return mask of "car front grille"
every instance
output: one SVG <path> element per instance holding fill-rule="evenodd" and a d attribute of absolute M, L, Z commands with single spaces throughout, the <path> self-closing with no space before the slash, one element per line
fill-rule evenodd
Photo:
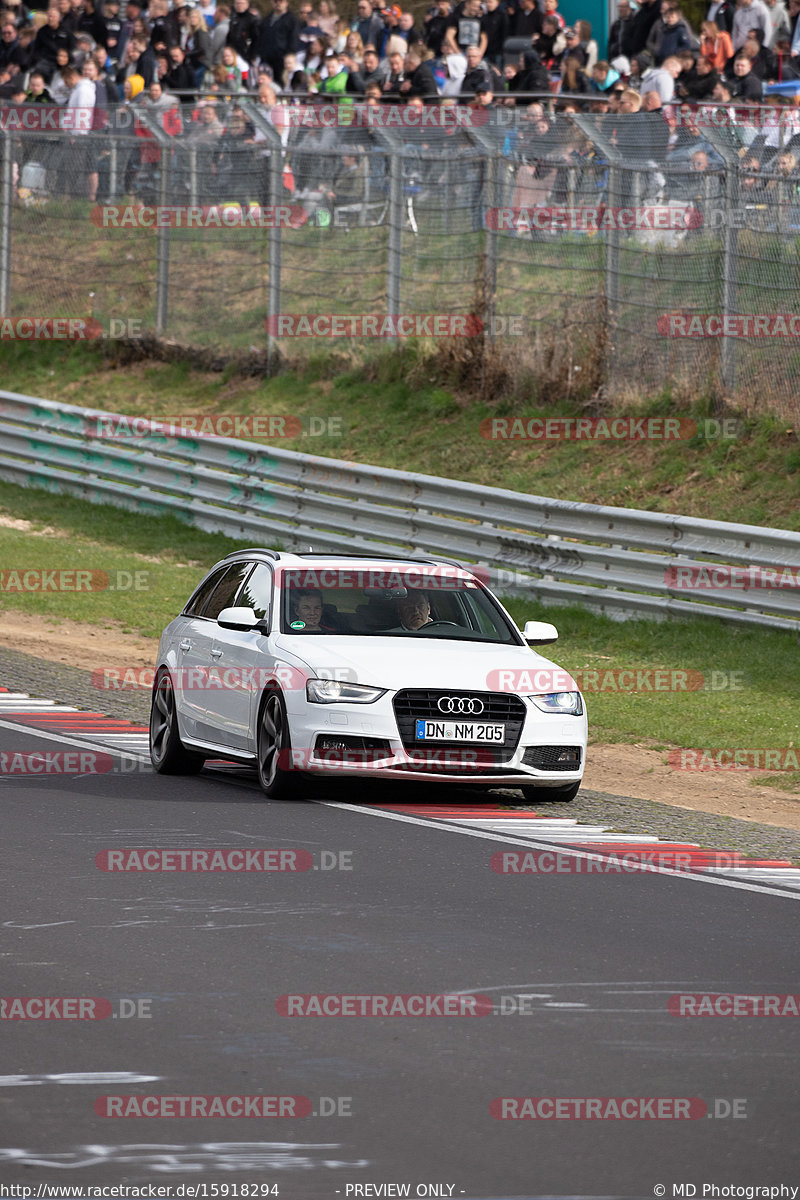
<path fill-rule="evenodd" d="M 523 757 L 523 764 L 534 769 L 545 771 L 574 771 L 580 768 L 582 757 L 581 746 L 534 746 L 525 750 Z"/>
<path fill-rule="evenodd" d="M 478 766 L 491 766 L 507 762 L 517 748 L 527 710 L 523 701 L 513 694 L 472 691 L 409 689 L 397 693 L 394 699 L 394 710 L 402 743 L 406 751 L 413 751 L 423 762 L 428 755 L 434 764 L 439 760 L 433 754 L 441 755 L 445 751 L 454 756 L 461 755 L 464 772 L 475 771 Z M 415 737 L 415 721 L 421 719 L 465 723 L 504 724 L 505 736 L 503 743 L 493 744 L 475 741 L 453 742 L 419 742 Z M 481 700 L 484 710 L 478 714 L 458 713 L 442 713 L 438 702 L 445 697 L 461 700 Z M 452 768 L 432 766 L 431 769 L 447 770 Z M 459 759 L 455 756 L 451 761 L 457 764 Z"/>

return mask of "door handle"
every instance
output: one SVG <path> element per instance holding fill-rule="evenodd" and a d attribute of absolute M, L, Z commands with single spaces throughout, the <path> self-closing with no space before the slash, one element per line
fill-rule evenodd
<path fill-rule="evenodd" d="M 212 657 L 217 658 L 221 657 L 224 652 L 220 649 L 212 649 L 210 652 Z"/>
<path fill-rule="evenodd" d="M 190 650 L 192 645 L 191 641 L 185 639 L 180 641 L 179 648 L 184 651 Z"/>

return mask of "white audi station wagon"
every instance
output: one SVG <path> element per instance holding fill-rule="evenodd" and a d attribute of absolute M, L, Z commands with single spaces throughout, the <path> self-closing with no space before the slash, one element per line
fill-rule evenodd
<path fill-rule="evenodd" d="M 195 773 L 208 758 L 252 764 L 268 798 L 297 796 L 311 776 L 348 776 L 520 788 L 527 799 L 569 801 L 578 793 L 585 762 L 587 725 L 584 699 L 570 676 L 532 648 L 558 639 L 550 623 L 529 621 L 521 631 L 481 579 L 482 570 L 439 558 L 396 558 L 314 553 L 286 553 L 260 548 L 237 551 L 214 567 L 160 637 L 150 718 L 151 760 L 156 771 L 166 774 Z"/>

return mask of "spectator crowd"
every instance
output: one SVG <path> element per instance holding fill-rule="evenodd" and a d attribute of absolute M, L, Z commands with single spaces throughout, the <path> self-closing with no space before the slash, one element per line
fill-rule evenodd
<path fill-rule="evenodd" d="M 0 0 L 0 106 L 46 104 L 91 113 L 91 120 L 71 130 L 74 158 L 91 201 L 97 197 L 101 166 L 92 140 L 80 137 L 103 128 L 109 111 L 129 110 L 156 115 L 163 130 L 208 154 L 212 174 L 236 148 L 266 141 L 238 101 L 247 96 L 268 116 L 286 146 L 294 133 L 284 115 L 287 103 L 323 101 L 340 105 L 468 106 L 500 114 L 511 108 L 521 110 L 504 146 L 529 166 L 528 176 L 516 177 L 514 200 L 538 203 L 552 192 L 556 175 L 535 165 L 554 149 L 552 112 L 607 114 L 613 125 L 612 140 L 622 139 L 627 117 L 651 118 L 635 125 L 649 161 L 683 161 L 688 176 L 703 176 L 706 197 L 713 188 L 709 178 L 723 162 L 694 119 L 699 105 L 743 106 L 761 104 L 771 83 L 788 85 L 789 94 L 774 101 L 789 107 L 790 137 L 782 120 L 747 139 L 740 157 L 753 195 L 763 187 L 759 173 L 793 180 L 798 172 L 800 133 L 791 81 L 800 89 L 800 0 L 712 0 L 698 29 L 690 25 L 677 0 L 620 0 L 606 43 L 599 45 L 587 20 L 568 23 L 553 0 L 436 0 L 421 19 L 397 5 L 383 8 L 383 0 L 356 0 L 347 14 L 338 12 L 335 0 L 262 0 L 266 14 L 251 0 L 126 0 L 54 0 L 45 12 L 31 12 L 22 0 Z M 356 155 L 343 155 L 334 173 L 314 186 L 322 199 L 350 202 L 362 194 L 368 169 Z M 564 152 L 583 163 L 596 152 L 576 133 Z M 139 147 L 136 169 L 147 161 L 147 147 Z"/>

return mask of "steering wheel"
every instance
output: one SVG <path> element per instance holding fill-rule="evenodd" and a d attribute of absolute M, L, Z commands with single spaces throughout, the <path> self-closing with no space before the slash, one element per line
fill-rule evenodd
<path fill-rule="evenodd" d="M 446 620 L 436 620 L 427 623 L 415 631 L 417 633 L 421 633 L 435 626 L 451 626 L 457 628 L 464 628 L 455 622 Z"/>

